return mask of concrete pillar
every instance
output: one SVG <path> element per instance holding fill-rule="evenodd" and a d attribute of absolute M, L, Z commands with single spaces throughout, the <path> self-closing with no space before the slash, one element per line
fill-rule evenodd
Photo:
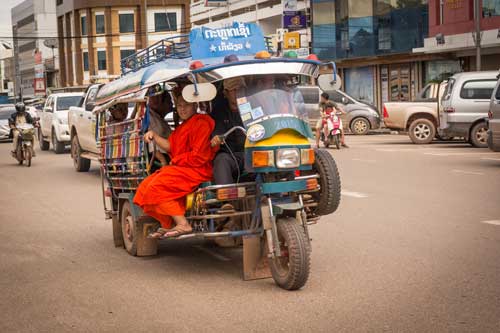
<path fill-rule="evenodd" d="M 59 70 L 60 84 L 63 87 L 67 85 L 66 74 L 66 65 L 65 46 L 66 40 L 62 37 L 65 35 L 64 32 L 63 25 L 64 15 L 57 18 L 57 29 L 59 38 L 58 39 L 59 66 Z"/>
<path fill-rule="evenodd" d="M 73 86 L 74 82 L 73 71 L 72 46 L 72 39 L 66 39 L 65 48 L 65 54 L 67 66 L 66 69 L 66 85 L 69 86 Z M 66 13 L 65 18 L 66 36 L 73 36 L 71 29 L 71 18 L 72 12 L 74 15 L 74 11 Z"/>
<path fill-rule="evenodd" d="M 75 46 L 75 51 L 74 49 L 75 55 L 74 63 L 75 71 L 75 77 L 76 85 L 83 85 L 83 60 L 81 44 L 82 44 L 82 38 L 74 38 Z M 74 11 L 74 36 L 81 36 L 81 17 L 79 11 Z M 91 35 L 91 30 L 89 30 L 89 16 L 87 12 L 87 33 Z"/>

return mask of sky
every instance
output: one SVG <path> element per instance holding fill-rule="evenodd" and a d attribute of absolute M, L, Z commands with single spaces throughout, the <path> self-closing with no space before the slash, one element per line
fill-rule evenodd
<path fill-rule="evenodd" d="M 2 10 L 0 10 L 0 36 L 12 36 L 11 12 L 11 9 L 17 5 L 23 2 L 25 0 L 0 0 L 0 3 L 2 7 Z"/>

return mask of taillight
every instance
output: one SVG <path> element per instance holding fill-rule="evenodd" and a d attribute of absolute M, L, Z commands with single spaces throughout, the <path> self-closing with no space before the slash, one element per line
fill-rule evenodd
<path fill-rule="evenodd" d="M 384 118 L 388 118 L 389 116 L 385 105 L 384 104 L 383 111 L 383 116 Z"/>
<path fill-rule="evenodd" d="M 452 107 L 446 107 L 442 110 L 446 113 L 454 113 L 455 111 L 456 110 Z"/>
<path fill-rule="evenodd" d="M 490 111 L 488 111 L 488 117 L 489 119 L 493 119 L 493 113 Z"/>

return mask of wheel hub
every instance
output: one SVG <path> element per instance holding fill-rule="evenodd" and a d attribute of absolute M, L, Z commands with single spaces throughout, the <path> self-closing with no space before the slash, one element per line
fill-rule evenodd
<path fill-rule="evenodd" d="M 133 241 L 133 237 L 132 226 L 133 223 L 132 218 L 133 217 L 129 216 L 124 220 L 126 220 L 125 227 L 125 232 L 126 236 L 129 241 Z"/>
<path fill-rule="evenodd" d="M 485 143 L 487 142 L 487 129 L 483 127 L 476 132 L 476 137 L 479 142 L 484 144 Z"/>
<path fill-rule="evenodd" d="M 357 132 L 364 132 L 366 130 L 367 126 L 365 122 L 360 120 L 359 120 L 355 122 L 354 127 Z"/>
<path fill-rule="evenodd" d="M 429 137 L 431 131 L 428 125 L 424 124 L 418 124 L 415 128 L 414 132 L 416 137 L 420 139 L 425 139 Z"/>

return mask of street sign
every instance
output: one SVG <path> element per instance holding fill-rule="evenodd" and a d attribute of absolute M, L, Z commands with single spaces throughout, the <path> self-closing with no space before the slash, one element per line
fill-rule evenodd
<path fill-rule="evenodd" d="M 290 31 L 304 29 L 307 27 L 306 22 L 306 15 L 301 12 L 295 12 L 293 13 L 288 13 L 283 16 L 283 27 L 288 29 Z"/>
<path fill-rule="evenodd" d="M 284 37 L 284 49 L 296 49 L 300 47 L 300 34 L 297 32 L 288 32 L 290 33 L 286 33 Z"/>

